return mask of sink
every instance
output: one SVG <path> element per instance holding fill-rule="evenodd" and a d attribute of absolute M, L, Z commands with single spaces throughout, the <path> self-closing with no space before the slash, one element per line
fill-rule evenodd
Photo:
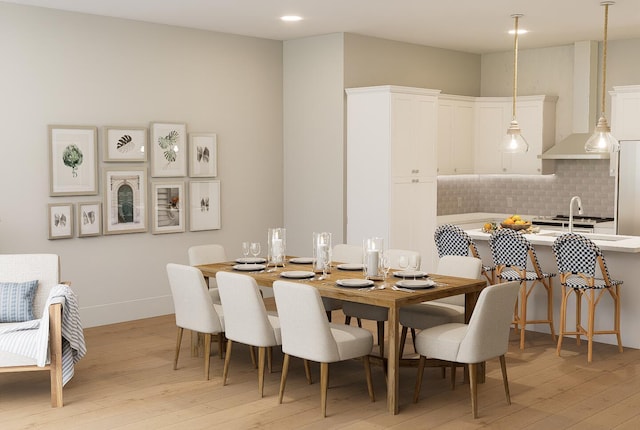
<path fill-rule="evenodd" d="M 602 235 L 590 233 L 578 233 L 591 240 L 602 241 L 608 241 L 613 242 L 625 240 L 631 238 L 630 236 L 610 235 Z M 558 237 L 567 232 L 563 232 L 553 231 L 552 232 L 540 233 L 539 236 Z"/>

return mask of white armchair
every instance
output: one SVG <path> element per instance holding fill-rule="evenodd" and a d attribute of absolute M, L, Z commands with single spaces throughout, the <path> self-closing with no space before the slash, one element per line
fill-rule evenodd
<path fill-rule="evenodd" d="M 37 280 L 37 286 L 33 302 L 33 318 L 38 319 L 42 318 L 45 311 L 45 305 L 51 289 L 59 283 L 59 257 L 54 254 L 18 254 L 12 255 L 0 255 L 0 287 L 5 293 L 0 292 L 0 313 L 4 313 L 3 307 L 12 299 L 4 295 L 9 290 L 4 290 L 8 283 L 25 283 Z M 51 383 L 51 407 L 63 407 L 62 354 L 62 331 L 61 327 L 62 315 L 62 305 L 58 303 L 51 305 L 48 312 L 49 320 L 49 362 L 42 366 L 38 366 L 36 359 L 0 348 L 0 373 L 11 372 L 36 371 L 49 371 Z M 19 320 L 15 322 L 0 322 L 0 333 L 7 331 L 11 325 L 20 324 Z M 12 334 L 6 334 L 0 336 L 8 336 Z"/>

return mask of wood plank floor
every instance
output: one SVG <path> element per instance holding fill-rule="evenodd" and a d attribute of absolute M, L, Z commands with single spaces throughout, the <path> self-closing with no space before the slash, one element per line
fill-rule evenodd
<path fill-rule="evenodd" d="M 326 418 L 320 418 L 319 365 L 313 365 L 314 385 L 307 385 L 301 361 L 293 358 L 283 405 L 278 405 L 277 400 L 282 354 L 274 350 L 274 373 L 265 375 L 265 397 L 260 399 L 257 390 L 257 371 L 252 367 L 247 346 L 234 346 L 228 386 L 221 386 L 222 360 L 212 356 L 211 380 L 203 381 L 203 359 L 190 357 L 188 334 L 183 340 L 178 371 L 171 370 L 176 331 L 173 315 L 85 329 L 88 354 L 76 367 L 76 375 L 64 389 L 64 408 L 50 408 L 48 374 L 44 372 L 0 374 L 0 429 L 11 429 L 210 429 L 214 428 L 237 429 L 384 429 L 475 429 L 479 428 L 564 429 L 637 429 L 640 423 L 640 350 L 628 349 L 620 355 L 612 345 L 597 344 L 594 348 L 594 362 L 586 364 L 586 342 L 580 347 L 567 339 L 561 358 L 555 356 L 555 345 L 548 334 L 528 333 L 526 350 L 518 350 L 518 335 L 512 334 L 507 362 L 513 405 L 506 405 L 498 360 L 487 362 L 487 382 L 479 388 L 479 419 L 471 419 L 468 388 L 462 382 L 462 370 L 458 370 L 458 386 L 451 391 L 449 379 L 443 379 L 439 369 L 426 369 L 420 403 L 412 403 L 416 368 L 402 368 L 400 374 L 400 414 L 394 417 L 387 412 L 384 373 L 379 365 L 372 368 L 377 402 L 369 403 L 362 363 L 358 361 L 332 364 Z M 342 321 L 342 314 L 338 311 L 333 313 L 336 321 Z"/>

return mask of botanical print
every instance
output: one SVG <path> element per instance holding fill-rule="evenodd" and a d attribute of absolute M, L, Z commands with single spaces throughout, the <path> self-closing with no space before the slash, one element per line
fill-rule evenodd
<path fill-rule="evenodd" d="M 127 162 L 146 161 L 146 157 L 145 146 L 147 142 L 147 129 L 138 127 L 105 127 L 105 144 L 104 161 L 109 162 Z"/>
<path fill-rule="evenodd" d="M 116 144 L 116 148 L 118 152 L 123 153 L 127 153 L 134 149 L 136 145 L 132 144 L 132 140 L 133 140 L 131 136 L 127 134 L 123 134 L 118 140 Z"/>
<path fill-rule="evenodd" d="M 152 123 L 151 126 L 151 155 L 152 177 L 175 177 L 184 176 L 187 174 L 186 129 L 186 125 L 177 123 Z"/>
<path fill-rule="evenodd" d="M 73 222 L 72 209 L 73 205 L 65 203 L 66 204 L 49 204 L 49 239 L 70 238 L 73 234 Z"/>
<path fill-rule="evenodd" d="M 77 171 L 78 166 L 82 164 L 83 158 L 83 154 L 76 144 L 69 144 L 64 150 L 62 155 L 62 159 L 64 164 L 72 169 L 72 175 L 74 178 L 78 176 Z"/>
<path fill-rule="evenodd" d="M 219 229 L 220 228 L 220 181 L 214 180 L 209 181 L 190 181 L 190 229 L 192 231 Z"/>
<path fill-rule="evenodd" d="M 177 144 L 179 136 L 180 136 L 177 130 L 171 130 L 166 136 L 162 136 L 158 138 L 158 144 L 164 151 L 164 157 L 168 162 L 167 166 L 176 161 L 178 148 Z"/>
<path fill-rule="evenodd" d="M 215 177 L 217 174 L 217 142 L 215 133 L 189 133 L 189 149 L 190 153 L 189 168 L 189 175 L 192 177 Z"/>
<path fill-rule="evenodd" d="M 90 236 L 97 236 L 101 234 L 101 202 L 92 202 L 88 203 L 78 203 L 78 225 L 79 229 L 78 234 L 79 237 Z"/>
<path fill-rule="evenodd" d="M 49 126 L 50 178 L 50 196 L 75 195 L 92 195 L 97 194 L 97 127 L 57 126 Z"/>

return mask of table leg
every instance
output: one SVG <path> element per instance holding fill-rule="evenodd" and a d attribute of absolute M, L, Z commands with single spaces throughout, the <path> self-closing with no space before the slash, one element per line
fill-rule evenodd
<path fill-rule="evenodd" d="M 399 310 L 397 307 L 390 307 L 388 313 L 389 345 L 388 351 L 387 390 L 387 405 L 389 412 L 395 415 L 399 413 L 398 401 L 399 395 Z"/>

